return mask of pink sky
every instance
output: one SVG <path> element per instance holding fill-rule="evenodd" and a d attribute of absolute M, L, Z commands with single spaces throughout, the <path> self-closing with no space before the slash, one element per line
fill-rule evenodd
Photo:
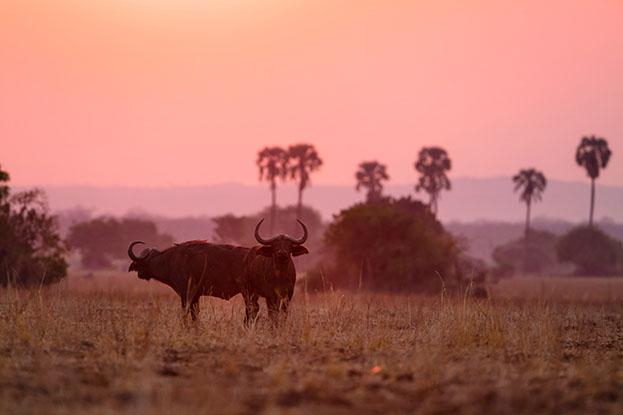
<path fill-rule="evenodd" d="M 447 148 L 454 162 L 452 176 L 513 175 L 519 168 L 535 166 L 554 179 L 586 180 L 584 172 L 573 163 L 574 148 L 583 134 L 598 134 L 608 139 L 615 156 L 599 183 L 623 185 L 623 3 L 619 0 L 513 1 L 165 0 L 4 0 L 0 6 L 0 162 L 19 185 L 81 184 L 102 185 L 190 185 L 223 182 L 256 183 L 255 153 L 263 145 L 314 142 L 326 163 L 311 180 L 317 183 L 351 183 L 358 162 L 375 158 L 387 164 L 393 183 L 415 182 L 413 162 L 420 147 L 433 144 Z"/>

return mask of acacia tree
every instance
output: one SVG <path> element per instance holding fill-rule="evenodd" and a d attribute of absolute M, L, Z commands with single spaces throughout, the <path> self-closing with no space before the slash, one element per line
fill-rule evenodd
<path fill-rule="evenodd" d="M 592 227 L 593 223 L 595 195 L 595 181 L 599 176 L 600 170 L 606 168 L 612 154 L 606 139 L 594 136 L 583 137 L 577 148 L 575 158 L 577 164 L 585 168 L 587 173 L 591 180 L 590 212 L 589 217 L 589 227 Z"/>
<path fill-rule="evenodd" d="M 259 179 L 260 181 L 264 180 L 269 182 L 271 194 L 271 215 L 270 228 L 272 233 L 274 229 L 274 225 L 276 221 L 276 197 L 277 179 L 280 178 L 284 180 L 287 174 L 287 167 L 288 153 L 282 147 L 265 147 L 264 149 L 258 152 L 258 157 L 256 163 L 259 169 Z"/>
<path fill-rule="evenodd" d="M 416 192 L 423 190 L 429 194 L 430 198 L 429 206 L 432 213 L 436 215 L 438 210 L 438 201 L 441 190 L 450 190 L 451 186 L 450 180 L 445 173 L 451 169 L 451 162 L 446 151 L 442 148 L 438 147 L 423 147 L 420 151 L 414 166 L 416 171 L 422 174 L 415 188 Z"/>
<path fill-rule="evenodd" d="M 376 161 L 367 161 L 359 164 L 359 168 L 355 175 L 357 181 L 356 190 L 359 191 L 362 187 L 367 189 L 367 194 L 366 198 L 367 202 L 377 201 L 382 199 L 383 181 L 390 179 L 386 171 L 386 166 Z"/>
<path fill-rule="evenodd" d="M 297 216 L 300 217 L 302 209 L 302 198 L 303 192 L 310 183 L 310 173 L 317 170 L 321 167 L 323 162 L 314 146 L 310 144 L 297 144 L 289 147 L 288 152 L 288 171 L 291 179 L 298 181 L 298 191 Z"/>
<path fill-rule="evenodd" d="M 521 189 L 520 197 L 520 201 L 525 202 L 527 207 L 526 213 L 525 232 L 525 237 L 527 240 L 530 229 L 530 224 L 531 206 L 533 201 L 540 201 L 547 184 L 547 181 L 543 173 L 533 168 L 528 169 L 521 169 L 512 179 L 515 185 L 515 192 Z"/>

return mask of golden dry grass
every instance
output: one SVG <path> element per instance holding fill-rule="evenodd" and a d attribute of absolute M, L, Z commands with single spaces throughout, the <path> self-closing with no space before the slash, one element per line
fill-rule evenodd
<path fill-rule="evenodd" d="M 252 330 L 242 327 L 243 310 L 240 299 L 229 302 L 204 298 L 199 324 L 187 327 L 182 323 L 177 298 L 166 288 L 130 277 L 95 275 L 95 282 L 74 277 L 62 285 L 39 291 L 0 290 L 0 414 L 39 413 L 154 413 L 283 414 L 491 413 L 620 413 L 623 401 L 623 279 L 516 279 L 493 286 L 491 300 L 411 296 L 367 295 L 336 292 L 320 295 L 297 293 L 289 320 L 279 331 L 262 319 Z"/>

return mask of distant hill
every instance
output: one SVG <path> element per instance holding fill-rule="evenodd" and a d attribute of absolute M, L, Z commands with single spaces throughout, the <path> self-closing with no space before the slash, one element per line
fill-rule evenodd
<path fill-rule="evenodd" d="M 92 210 L 96 214 L 106 214 L 123 215 L 130 211 L 149 212 L 154 215 L 167 217 L 202 216 L 213 216 L 228 213 L 243 214 L 254 213 L 270 203 L 268 186 L 238 184 L 234 183 L 191 187 L 102 187 L 80 186 L 54 186 L 44 187 L 48 195 L 51 208 L 56 211 L 69 209 L 79 206 Z M 452 178 L 452 191 L 442 194 L 439 210 L 440 219 L 446 223 L 454 221 L 469 222 L 478 220 L 522 222 L 526 207 L 518 201 L 518 195 L 513 193 L 510 178 L 493 178 Z M 532 215 L 577 223 L 587 220 L 589 204 L 589 182 L 570 182 L 551 180 L 541 202 L 534 205 Z M 363 199 L 364 195 L 355 191 L 354 186 L 338 185 L 314 185 L 305 191 L 304 202 L 319 210 L 327 221 L 343 208 Z M 597 185 L 596 218 L 608 218 L 617 222 L 623 222 L 623 187 Z M 293 204 L 296 200 L 296 189 L 291 185 L 278 188 L 278 200 L 281 205 Z M 386 186 L 386 193 L 396 196 L 414 194 L 412 184 Z M 421 194 L 417 198 L 426 198 Z"/>

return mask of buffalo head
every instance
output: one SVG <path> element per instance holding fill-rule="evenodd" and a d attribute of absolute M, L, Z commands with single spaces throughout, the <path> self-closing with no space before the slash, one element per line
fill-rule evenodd
<path fill-rule="evenodd" d="M 153 272 L 152 272 L 149 259 L 160 252 L 158 250 L 151 248 L 144 249 L 140 256 L 136 256 L 133 251 L 133 247 L 138 244 L 145 244 L 141 241 L 134 241 L 129 245 L 128 250 L 128 255 L 132 262 L 129 267 L 128 272 L 137 271 L 138 275 L 138 278 L 146 280 L 153 278 Z"/>
<path fill-rule="evenodd" d="M 307 239 L 308 235 L 308 231 L 305 225 L 300 220 L 296 219 L 303 229 L 304 235 L 299 239 L 295 239 L 287 235 L 282 234 L 269 239 L 265 239 L 260 236 L 259 231 L 260 227 L 264 220 L 263 218 L 257 225 L 255 229 L 255 238 L 262 246 L 257 250 L 258 254 L 267 257 L 272 257 L 275 261 L 283 263 L 290 259 L 290 256 L 297 256 L 309 253 L 309 251 L 302 245 Z"/>

